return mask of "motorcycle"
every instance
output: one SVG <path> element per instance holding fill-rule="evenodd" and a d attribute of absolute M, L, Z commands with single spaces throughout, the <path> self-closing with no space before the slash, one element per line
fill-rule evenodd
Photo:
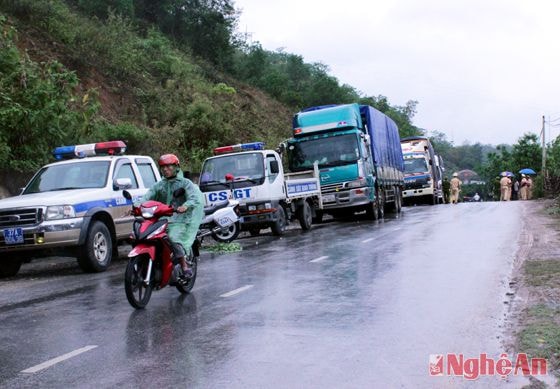
<path fill-rule="evenodd" d="M 174 260 L 171 242 L 167 234 L 168 219 L 160 220 L 163 216 L 172 216 L 176 210 L 176 206 L 171 206 L 155 201 L 147 201 L 138 206 L 132 206 L 132 213 L 136 218 L 133 224 L 133 230 L 131 237 L 133 248 L 128 254 L 129 260 L 125 273 L 125 290 L 128 301 L 135 308 L 139 309 L 143 308 L 148 304 L 153 290 L 159 290 L 168 285 L 176 287 L 179 292 L 185 294 L 190 292 L 196 281 L 200 242 L 206 236 L 213 234 L 219 234 L 233 224 L 238 223 L 238 205 L 233 202 L 213 207 L 213 209 L 205 209 L 204 228 L 199 230 L 194 243 L 188 251 L 186 260 L 192 271 L 192 277 L 186 282 L 180 282 L 181 265 Z M 184 195 L 184 188 L 179 188 L 173 194 L 174 199 Z M 125 190 L 122 195 L 128 200 L 132 200 L 131 194 Z"/>
<path fill-rule="evenodd" d="M 239 202 L 235 200 L 223 200 L 225 201 L 204 208 L 204 217 L 197 236 L 201 240 L 205 237 L 211 235 L 213 239 L 219 242 L 228 243 L 236 239 L 240 233 L 239 212 Z"/>

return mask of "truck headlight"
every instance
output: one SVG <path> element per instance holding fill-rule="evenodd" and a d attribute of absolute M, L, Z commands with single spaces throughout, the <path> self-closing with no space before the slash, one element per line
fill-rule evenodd
<path fill-rule="evenodd" d="M 69 218 L 75 218 L 75 211 L 72 205 L 62 205 L 60 206 L 48 206 L 46 210 L 45 220 L 55 220 Z"/>
<path fill-rule="evenodd" d="M 367 183 L 365 178 L 362 178 L 357 180 L 351 181 L 346 183 L 346 187 L 349 188 L 357 188 L 366 186 Z"/>

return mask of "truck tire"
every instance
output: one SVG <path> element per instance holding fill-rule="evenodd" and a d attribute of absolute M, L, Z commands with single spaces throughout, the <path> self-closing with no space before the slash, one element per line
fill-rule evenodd
<path fill-rule="evenodd" d="M 313 220 L 311 207 L 307 201 L 303 201 L 303 204 L 298 208 L 297 213 L 297 217 L 301 227 L 304 230 L 310 230 Z"/>
<path fill-rule="evenodd" d="M 280 205 L 279 206 L 277 212 L 277 219 L 271 227 L 272 234 L 276 236 L 280 236 L 284 234 L 286 227 L 287 222 L 286 215 L 284 208 Z"/>
<path fill-rule="evenodd" d="M 312 223 L 314 224 L 318 224 L 322 223 L 323 218 L 324 214 L 323 211 L 316 210 L 315 212 L 315 216 L 312 219 Z"/>
<path fill-rule="evenodd" d="M 377 200 L 373 202 L 368 204 L 366 210 L 366 217 L 370 220 L 378 221 L 379 217 L 379 213 Z"/>
<path fill-rule="evenodd" d="M 395 193 L 396 193 L 395 197 L 395 201 L 396 207 L 395 206 L 396 212 L 397 214 L 401 213 L 403 204 L 402 193 L 399 187 L 395 187 Z"/>
<path fill-rule="evenodd" d="M 8 255 L 7 258 L 0 260 L 0 278 L 12 277 L 16 275 L 20 269 L 20 268 L 24 260 L 18 259 L 13 255 Z"/>
<path fill-rule="evenodd" d="M 102 221 L 94 221 L 88 231 L 85 244 L 79 248 L 78 263 L 84 272 L 101 272 L 107 270 L 108 267 L 112 259 L 113 245 L 111 234 L 107 226 Z"/>
<path fill-rule="evenodd" d="M 384 219 L 385 211 L 385 198 L 384 191 L 382 190 L 378 192 L 379 194 L 377 198 L 378 206 L 378 215 L 379 219 Z"/>

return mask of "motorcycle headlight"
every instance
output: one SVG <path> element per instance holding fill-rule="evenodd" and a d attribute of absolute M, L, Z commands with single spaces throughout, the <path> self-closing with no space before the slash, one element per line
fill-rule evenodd
<path fill-rule="evenodd" d="M 75 218 L 75 211 L 72 205 L 62 205 L 60 206 L 48 206 L 46 210 L 45 220 L 56 220 L 68 218 Z"/>
<path fill-rule="evenodd" d="M 148 219 L 148 218 L 152 218 L 154 215 L 154 213 L 157 208 L 157 206 L 152 206 L 154 207 L 141 207 L 141 211 L 142 217 Z"/>

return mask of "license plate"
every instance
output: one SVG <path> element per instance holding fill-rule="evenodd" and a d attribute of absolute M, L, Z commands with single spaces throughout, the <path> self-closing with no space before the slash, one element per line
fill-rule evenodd
<path fill-rule="evenodd" d="M 20 244 L 24 243 L 23 229 L 21 228 L 11 228 L 7 229 L 3 229 L 3 233 L 5 241 L 6 244 Z"/>
<path fill-rule="evenodd" d="M 323 202 L 335 202 L 335 195 L 333 194 L 326 194 L 328 195 L 323 195 Z"/>

